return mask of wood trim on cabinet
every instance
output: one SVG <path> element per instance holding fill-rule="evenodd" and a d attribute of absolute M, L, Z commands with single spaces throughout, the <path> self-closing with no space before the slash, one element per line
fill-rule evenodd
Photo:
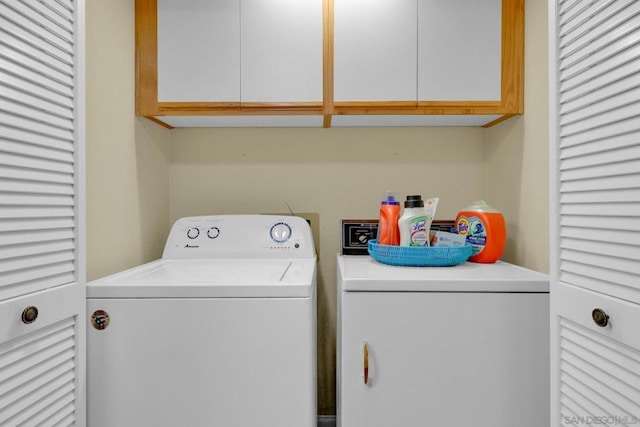
<path fill-rule="evenodd" d="M 175 127 L 155 117 L 151 116 L 145 116 L 145 118 L 155 123 L 168 129 L 174 129 Z"/>
<path fill-rule="evenodd" d="M 335 102 L 334 109 L 335 114 L 350 115 L 365 115 L 370 114 L 383 115 L 490 115 L 503 114 L 501 101 L 422 101 L 418 102 L 412 101 L 391 101 L 369 102 Z"/>
<path fill-rule="evenodd" d="M 331 126 L 331 115 L 334 114 L 334 0 L 323 0 L 323 101 L 324 107 L 323 111 L 324 115 L 323 127 L 327 128 Z"/>
<path fill-rule="evenodd" d="M 418 101 L 418 107 L 422 112 L 422 114 L 443 115 L 447 114 L 452 115 L 493 115 L 502 113 L 502 106 L 500 101 Z"/>
<path fill-rule="evenodd" d="M 211 115 L 280 115 L 284 114 L 289 115 L 323 115 L 323 107 L 322 102 L 268 103 L 212 102 L 160 102 L 158 105 L 158 116 L 167 116 L 190 115 L 194 116 Z"/>
<path fill-rule="evenodd" d="M 498 124 L 510 118 L 519 115 L 517 114 L 506 114 L 490 122 L 483 125 L 481 126 L 484 128 L 488 128 Z"/>
<path fill-rule="evenodd" d="M 157 115 L 158 84 L 157 71 L 158 66 L 157 59 L 157 0 L 135 0 L 135 85 L 136 97 L 135 104 L 136 114 L 143 116 L 152 116 Z"/>
<path fill-rule="evenodd" d="M 336 114 L 356 114 L 410 114 L 413 112 L 417 112 L 418 103 L 415 101 L 339 101 L 334 103 L 334 109 Z"/>
<path fill-rule="evenodd" d="M 510 115 L 521 114 L 524 112 L 524 52 L 525 46 L 524 33 L 525 29 L 524 25 L 524 0 L 503 0 L 502 5 L 502 43 L 501 90 L 502 112 Z"/>
<path fill-rule="evenodd" d="M 136 41 L 136 114 L 147 117 L 166 127 L 173 128 L 154 116 L 200 115 L 323 115 L 323 128 L 331 127 L 331 116 L 335 114 L 350 115 L 504 115 L 498 119 L 483 126 L 488 127 L 524 112 L 524 0 L 502 0 L 501 101 L 392 101 L 370 102 L 334 102 L 334 0 L 323 0 L 323 102 L 261 103 L 223 102 L 158 102 L 157 21 L 157 0 L 135 0 Z"/>

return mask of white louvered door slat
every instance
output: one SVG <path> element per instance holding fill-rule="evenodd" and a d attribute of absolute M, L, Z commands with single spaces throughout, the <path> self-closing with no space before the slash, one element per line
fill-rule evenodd
<path fill-rule="evenodd" d="M 56 218 L 65 217 L 69 218 L 74 216 L 73 207 L 52 207 L 50 206 L 37 208 L 29 208 L 21 206 L 17 206 L 4 209 L 0 217 L 1 219 L 8 218 Z"/>
<path fill-rule="evenodd" d="M 580 236 L 577 238 L 572 238 L 564 237 L 560 249 L 576 250 L 576 252 L 583 253 L 608 254 L 609 256 L 621 259 L 626 259 L 635 260 L 640 259 L 640 250 L 630 250 L 618 244 L 614 243 L 603 242 L 591 243 L 581 239 Z"/>
<path fill-rule="evenodd" d="M 67 174 L 55 173 L 44 171 L 36 171 L 8 166 L 0 166 L 0 179 L 10 179 L 8 178 L 19 179 L 29 181 L 43 182 L 59 184 L 64 184 L 73 185 L 73 177 Z"/>
<path fill-rule="evenodd" d="M 18 162 L 19 158 L 27 155 L 31 162 L 40 159 L 41 164 L 38 166 L 37 173 L 45 169 L 63 172 L 67 175 L 73 171 L 74 156 L 73 151 L 63 151 L 45 146 L 35 145 L 24 147 L 24 143 L 2 139 L 0 138 L 0 154 L 1 152 L 0 163 L 5 167 L 15 167 L 19 166 Z M 45 167 L 44 161 L 48 161 L 49 167 Z"/>
<path fill-rule="evenodd" d="M 61 117 L 39 108 L 35 109 L 32 107 L 5 100 L 0 97 L 0 111 L 1 111 L 20 117 L 24 117 L 28 120 L 34 120 L 52 128 L 61 130 L 62 132 L 67 131 L 73 131 L 73 119 Z"/>
<path fill-rule="evenodd" d="M 629 159 L 640 159 L 640 146 L 636 145 L 630 145 L 632 146 L 611 149 L 594 153 L 590 153 L 576 154 L 572 157 L 564 157 L 561 166 L 563 171 L 588 167 L 595 167 L 601 164 L 617 164 L 629 161 Z M 632 183 L 629 186 L 633 188 Z"/>
<path fill-rule="evenodd" d="M 37 111 L 33 111 L 33 114 L 28 116 L 26 114 L 20 115 L 18 114 L 0 110 L 0 123 L 11 126 L 20 131 L 33 133 L 37 135 L 41 135 L 58 140 L 61 148 L 67 148 L 71 147 L 74 140 L 73 129 L 62 128 L 43 121 L 38 121 L 37 117 L 40 113 Z M 17 107 L 18 111 L 21 108 Z"/>
<path fill-rule="evenodd" d="M 640 231 L 640 218 L 636 217 L 619 217 L 617 218 L 611 218 L 607 224 L 608 229 L 612 230 L 633 231 Z M 562 219 L 561 225 L 567 227 L 579 227 L 583 228 L 587 227 L 593 223 L 593 221 L 597 221 L 599 217 L 594 215 L 571 216 L 565 214 Z M 589 242 L 595 244 L 598 242 Z M 634 248 L 626 248 L 630 250 Z"/>
<path fill-rule="evenodd" d="M 0 0 L 0 426 L 85 426 L 84 363 L 85 353 L 84 166 L 84 0 L 38 0 L 30 1 Z M 28 307 L 36 307 L 38 315 L 32 323 L 26 322 L 23 312 Z"/>
<path fill-rule="evenodd" d="M 550 20 L 550 61 L 551 247 L 551 426 L 640 425 L 640 279 L 640 2 L 633 0 L 549 0 Z M 606 324 L 596 324 L 598 308 L 608 315 Z"/>
<path fill-rule="evenodd" d="M 16 75 L 0 68 L 0 81 L 7 89 L 7 91 L 14 89 L 18 89 L 25 94 L 25 97 L 33 96 L 46 102 L 66 108 L 72 108 L 73 104 L 69 98 L 63 94 L 60 94 L 50 90 L 46 90 L 36 82 L 25 79 L 24 76 Z M 42 103 L 41 107 L 46 106 Z"/>
<path fill-rule="evenodd" d="M 12 248 L 13 254 L 16 258 L 20 258 L 29 256 L 40 255 L 48 253 L 54 253 L 64 251 L 72 251 L 74 248 L 73 240 L 69 239 L 68 241 L 57 241 L 50 243 L 44 242 L 40 242 L 36 244 L 23 244 L 18 247 Z M 0 257 L 6 257 L 8 250 L 4 249 L 0 249 Z"/>
<path fill-rule="evenodd" d="M 58 158 L 47 158 L 45 153 L 38 153 L 38 157 L 34 157 L 30 151 L 43 151 L 39 147 L 27 146 L 24 155 L 10 153 L 0 153 L 0 163 L 6 168 L 20 168 L 24 170 L 24 173 L 39 173 L 43 171 L 58 172 L 64 174 L 73 181 L 73 159 L 68 163 L 66 159 L 62 161 Z M 67 154 L 57 151 L 62 156 Z"/>

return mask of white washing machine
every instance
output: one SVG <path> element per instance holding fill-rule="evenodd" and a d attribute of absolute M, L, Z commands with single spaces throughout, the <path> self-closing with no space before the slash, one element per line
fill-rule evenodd
<path fill-rule="evenodd" d="M 271 427 L 316 427 L 316 256 L 310 226 L 300 217 L 261 215 L 221 215 L 183 218 L 173 225 L 161 259 L 89 283 L 87 287 L 89 325 L 87 334 L 88 344 L 88 425 L 92 427 L 174 427 L 178 426 Z"/>

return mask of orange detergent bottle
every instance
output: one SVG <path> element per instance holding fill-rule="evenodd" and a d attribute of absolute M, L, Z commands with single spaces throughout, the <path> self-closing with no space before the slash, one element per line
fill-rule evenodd
<path fill-rule="evenodd" d="M 398 226 L 398 222 L 400 214 L 400 206 L 399 201 L 396 200 L 393 192 L 387 191 L 385 195 L 385 199 L 380 203 L 380 212 L 378 232 L 378 244 L 398 246 L 400 242 L 400 234 Z"/>
<path fill-rule="evenodd" d="M 502 256 L 506 242 L 506 227 L 503 215 L 498 211 L 490 206 L 484 201 L 475 201 L 472 205 L 464 209 L 457 214 L 455 224 L 456 232 L 461 235 L 466 237 L 467 243 L 473 246 L 473 251 L 469 261 L 480 263 L 494 263 Z"/>

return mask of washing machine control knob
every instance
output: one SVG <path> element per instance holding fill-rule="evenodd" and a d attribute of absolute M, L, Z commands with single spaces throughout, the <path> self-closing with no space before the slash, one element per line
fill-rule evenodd
<path fill-rule="evenodd" d="M 190 239 L 194 239 L 198 237 L 200 233 L 200 232 L 199 228 L 195 227 L 194 227 L 187 229 L 187 237 Z"/>
<path fill-rule="evenodd" d="M 279 243 L 283 243 L 287 241 L 291 236 L 291 228 L 288 224 L 283 222 L 275 223 L 271 228 L 270 233 L 271 237 L 275 242 Z"/>
<path fill-rule="evenodd" d="M 214 239 L 218 237 L 220 234 L 220 229 L 217 227 L 212 227 L 207 230 L 207 235 L 210 239 Z"/>

